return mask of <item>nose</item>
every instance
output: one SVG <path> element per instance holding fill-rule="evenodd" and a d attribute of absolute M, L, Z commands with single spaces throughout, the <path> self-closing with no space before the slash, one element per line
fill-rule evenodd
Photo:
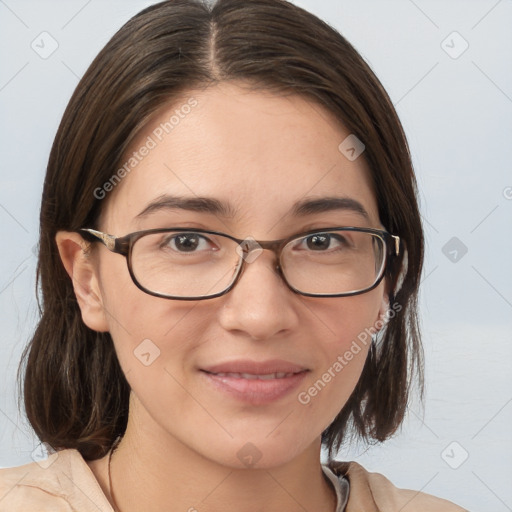
<path fill-rule="evenodd" d="M 299 318 L 296 309 L 297 295 L 288 288 L 276 268 L 277 263 L 275 255 L 270 251 L 264 251 L 253 260 L 250 256 L 246 259 L 242 273 L 234 287 L 230 292 L 223 296 L 223 306 L 220 311 L 219 321 L 224 329 L 231 332 L 244 333 L 253 339 L 262 340 L 277 336 L 291 330 L 297 326 Z"/>

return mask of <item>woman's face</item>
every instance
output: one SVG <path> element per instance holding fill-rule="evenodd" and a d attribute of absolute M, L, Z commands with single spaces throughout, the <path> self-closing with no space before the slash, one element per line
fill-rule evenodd
<path fill-rule="evenodd" d="M 235 288 L 222 297 L 198 301 L 168 300 L 148 295 L 136 287 L 129 275 L 125 258 L 100 246 L 93 253 L 102 312 L 84 312 L 85 323 L 110 330 L 123 371 L 132 389 L 131 416 L 140 427 L 140 435 L 183 446 L 211 460 L 236 468 L 256 462 L 259 467 L 270 467 L 289 461 L 309 448 L 318 450 L 321 433 L 341 410 L 358 381 L 369 347 L 369 336 L 358 336 L 376 323 L 384 310 L 384 282 L 368 293 L 344 298 L 313 298 L 292 293 L 275 270 L 274 253 L 265 250 L 247 265 Z M 106 196 L 99 230 L 118 236 L 150 228 L 187 227 L 220 231 L 242 239 L 273 240 L 312 229 L 339 226 L 381 227 L 367 166 L 363 158 L 349 159 L 337 147 L 350 135 L 326 110 L 298 96 L 280 96 L 265 92 L 251 92 L 234 83 L 225 83 L 203 90 L 192 91 L 171 107 L 161 110 L 135 142 L 125 159 L 134 158 L 125 177 Z M 360 204 L 368 216 L 353 208 L 336 208 L 300 215 L 292 214 L 295 203 L 330 197 L 348 198 Z M 231 214 L 173 207 L 147 206 L 166 197 L 215 199 Z M 294 373 L 290 376 L 267 376 L 274 372 Z M 253 378 L 266 373 L 268 380 Z"/>

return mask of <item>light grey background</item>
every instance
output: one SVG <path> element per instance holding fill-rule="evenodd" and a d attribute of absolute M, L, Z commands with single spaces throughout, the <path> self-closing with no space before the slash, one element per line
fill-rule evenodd
<path fill-rule="evenodd" d="M 401 433 L 383 446 L 345 448 L 337 458 L 358 461 L 371 470 L 383 473 L 398 486 L 416 489 L 445 497 L 469 509 L 498 512 L 512 510 L 512 333 L 512 0 L 477 0 L 302 0 L 296 2 L 335 26 L 366 58 L 387 89 L 405 126 L 418 177 L 428 247 L 421 296 L 422 320 L 426 357 L 427 397 L 424 415 L 416 402 L 412 407 Z M 0 467 L 30 462 L 37 443 L 17 408 L 15 378 L 19 357 L 36 322 L 34 246 L 37 242 L 39 201 L 49 150 L 65 106 L 82 73 L 115 31 L 131 16 L 154 1 L 84 1 L 0 0 L 0 157 L 0 238 L 1 242 L 0 309 L 2 332 L 0 347 Z M 31 42 L 41 53 L 52 49 L 53 38 L 59 47 L 44 60 L 32 47 Z"/>

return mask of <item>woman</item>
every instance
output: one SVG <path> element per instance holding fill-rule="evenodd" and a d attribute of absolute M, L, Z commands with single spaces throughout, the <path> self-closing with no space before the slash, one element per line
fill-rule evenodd
<path fill-rule="evenodd" d="M 343 37 L 312 15 L 282 0 L 220 0 L 212 6 L 191 0 L 155 4 L 128 21 L 99 54 L 79 84 L 64 115 L 51 152 L 42 198 L 39 276 L 43 300 L 41 320 L 26 354 L 24 397 L 28 417 L 39 438 L 56 452 L 46 462 L 0 471 L 0 510 L 209 511 L 219 510 L 454 511 L 463 509 L 437 497 L 395 488 L 384 476 L 370 473 L 357 464 L 333 460 L 339 446 L 355 437 L 383 442 L 401 426 L 414 378 L 421 391 L 422 357 L 415 307 L 423 256 L 423 237 L 415 193 L 415 182 L 405 137 L 389 98 L 367 65 Z M 320 464 L 321 445 L 329 450 L 329 464 Z"/>

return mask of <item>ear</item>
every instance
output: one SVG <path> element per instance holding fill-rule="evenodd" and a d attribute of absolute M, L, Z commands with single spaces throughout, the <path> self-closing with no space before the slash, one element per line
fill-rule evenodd
<path fill-rule="evenodd" d="M 402 263 L 395 283 L 394 289 L 392 291 L 394 296 L 396 296 L 402 287 L 407 273 L 408 267 L 408 253 L 406 248 L 404 246 L 403 251 Z"/>
<path fill-rule="evenodd" d="M 109 328 L 104 309 L 97 272 L 94 263 L 94 259 L 88 244 L 78 233 L 63 231 L 59 231 L 56 235 L 56 241 L 62 263 L 71 280 L 77 301 L 81 310 L 82 318 L 85 324 L 90 328 L 96 331 L 103 332 L 108 332 Z"/>
<path fill-rule="evenodd" d="M 389 308 L 390 308 L 389 297 L 387 293 L 384 293 L 382 299 L 381 305 L 379 309 L 379 318 L 386 318 Z"/>
<path fill-rule="evenodd" d="M 385 326 L 389 319 L 389 310 L 390 306 L 388 293 L 387 290 L 387 286 L 384 286 L 383 289 L 382 299 L 377 316 L 374 323 L 374 327 L 378 333 L 381 329 Z"/>

